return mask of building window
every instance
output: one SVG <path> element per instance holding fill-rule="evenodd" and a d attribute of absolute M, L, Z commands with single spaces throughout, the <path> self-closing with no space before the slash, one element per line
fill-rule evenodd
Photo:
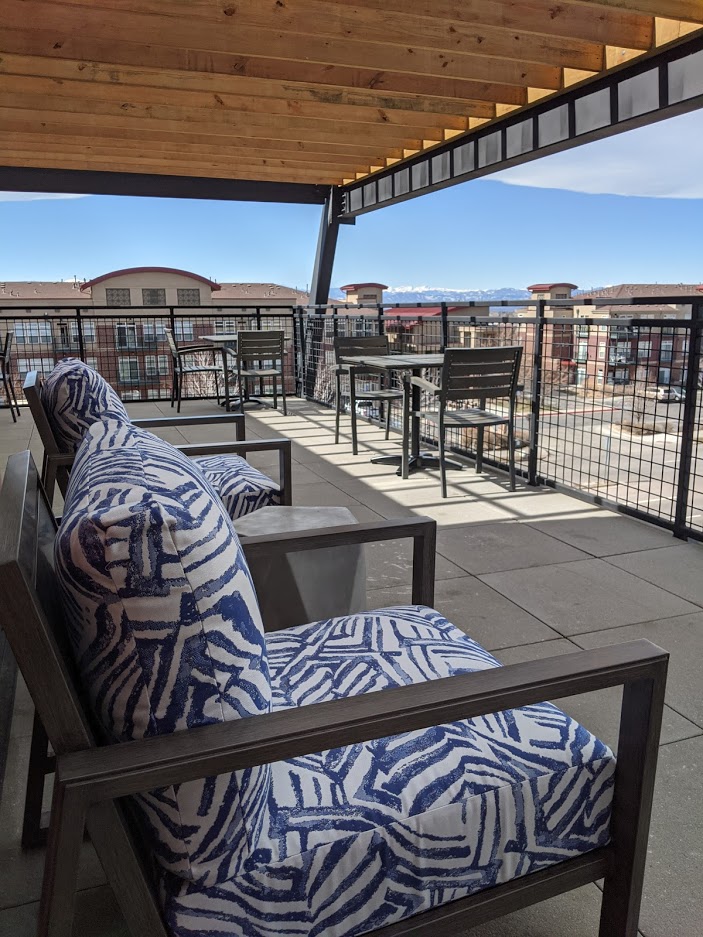
<path fill-rule="evenodd" d="M 45 375 L 49 374 L 53 369 L 55 364 L 54 358 L 46 357 L 32 357 L 28 358 L 17 358 L 17 366 L 20 378 L 23 382 L 28 372 L 33 371 L 38 371 Z"/>
<path fill-rule="evenodd" d="M 147 306 L 166 306 L 166 293 L 165 289 L 155 288 L 142 288 L 142 305 Z"/>
<path fill-rule="evenodd" d="M 131 306 L 131 294 L 129 288 L 106 288 L 106 305 L 110 307 L 120 307 Z"/>
<path fill-rule="evenodd" d="M 19 344 L 28 344 L 32 345 L 52 343 L 52 332 L 51 323 L 42 321 L 27 321 L 23 322 L 16 322 L 14 327 L 15 335 L 15 341 Z"/>
<path fill-rule="evenodd" d="M 135 358 L 121 357 L 118 360 L 118 372 L 120 382 L 131 384 L 138 383 L 140 379 L 139 359 Z"/>
<path fill-rule="evenodd" d="M 588 360 L 588 341 L 579 341 L 578 345 L 577 354 L 577 361 L 584 362 Z"/>
<path fill-rule="evenodd" d="M 97 357 L 91 356 L 85 357 L 85 362 L 87 366 L 95 370 L 98 370 L 98 361 Z"/>
<path fill-rule="evenodd" d="M 569 298 L 568 294 L 564 292 L 559 292 L 561 293 L 555 293 L 554 298 L 558 300 L 561 299 L 567 299 Z"/>
<path fill-rule="evenodd" d="M 160 321 L 155 322 L 144 322 L 142 326 L 143 337 L 145 344 L 153 344 L 166 341 L 165 328 L 165 323 Z"/>
<path fill-rule="evenodd" d="M 200 292 L 199 288 L 177 288 L 177 301 L 179 306 L 200 306 L 201 303 Z"/>
<path fill-rule="evenodd" d="M 163 355 L 147 355 L 145 358 L 145 365 L 147 377 L 167 376 L 170 372 L 169 363 L 169 356 Z"/>
<path fill-rule="evenodd" d="M 215 332 L 221 334 L 230 334 L 238 332 L 237 320 L 229 318 L 231 319 L 219 319 L 215 320 Z"/>
<path fill-rule="evenodd" d="M 606 351 L 606 343 L 599 343 L 598 348 L 598 359 L 605 359 Z"/>
<path fill-rule="evenodd" d="M 130 324 L 120 323 L 115 326 L 116 345 L 118 349 L 133 348 L 138 348 L 137 333 L 137 328 L 135 324 Z"/>
<path fill-rule="evenodd" d="M 672 360 L 673 346 L 673 340 L 665 340 L 661 342 L 660 359 L 660 364 L 670 364 Z"/>
<path fill-rule="evenodd" d="M 597 375 L 597 384 L 602 385 L 604 381 L 604 373 L 603 368 L 598 368 Z"/>
<path fill-rule="evenodd" d="M 193 323 L 189 320 L 176 320 L 174 333 L 177 340 L 180 341 L 188 341 L 193 339 Z"/>
<path fill-rule="evenodd" d="M 637 349 L 637 356 L 639 360 L 646 360 L 651 357 L 652 343 L 651 341 L 639 341 Z"/>

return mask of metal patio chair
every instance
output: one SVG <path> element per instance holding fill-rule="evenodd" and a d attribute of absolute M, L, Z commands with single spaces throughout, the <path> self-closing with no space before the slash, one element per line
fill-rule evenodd
<path fill-rule="evenodd" d="M 214 362 L 220 353 L 218 349 L 209 344 L 179 346 L 171 329 L 165 328 L 164 332 L 166 336 L 172 359 L 172 372 L 171 407 L 177 401 L 177 413 L 181 410 L 182 389 L 184 378 L 198 374 L 214 374 L 216 395 L 218 406 L 220 401 L 219 378 L 225 374 L 221 364 L 188 363 L 192 356 L 200 354 L 210 354 Z"/>
<path fill-rule="evenodd" d="M 382 418 L 385 407 L 385 439 L 389 439 L 392 403 L 403 399 L 403 390 L 389 387 L 389 376 L 369 367 L 362 367 L 341 363 L 342 358 L 391 354 L 387 336 L 367 336 L 363 337 L 334 337 L 336 383 L 335 406 L 335 443 L 339 444 L 340 418 L 343 407 L 343 398 L 342 379 L 344 375 L 348 378 L 353 455 L 358 455 L 357 421 L 356 406 L 357 401 L 375 402 L 379 404 Z M 373 374 L 378 383 L 378 387 L 359 387 L 356 382 L 360 378 L 367 378 Z"/>
<path fill-rule="evenodd" d="M 408 438 L 408 419 L 424 419 L 437 425 L 441 488 L 442 497 L 447 498 L 445 454 L 445 437 L 448 429 L 475 429 L 477 433 L 476 454 L 476 472 L 481 473 L 484 444 L 484 432 L 487 427 L 507 426 L 507 435 L 510 481 L 510 491 L 515 490 L 514 416 L 520 366 L 523 346 L 498 347 L 446 350 L 439 385 L 415 376 L 409 378 L 409 385 L 417 387 L 438 401 L 438 409 L 410 412 L 410 394 L 406 395 L 406 405 L 404 409 L 404 439 Z M 508 403 L 508 414 L 485 408 L 488 398 L 492 401 L 506 399 Z M 458 401 L 479 401 L 479 407 L 453 408 Z"/>
<path fill-rule="evenodd" d="M 17 419 L 20 415 L 20 409 L 18 405 L 11 374 L 11 356 L 14 337 L 14 330 L 9 330 L 6 334 L 3 350 L 0 354 L 0 375 L 10 411 L 12 416 L 13 422 L 17 422 Z"/>
<path fill-rule="evenodd" d="M 56 526 L 29 451 L 10 457 L 0 496 L 0 622 L 57 755 L 57 771 L 38 932 L 39 937 L 67 937 L 71 934 L 77 867 L 85 826 L 133 937 L 168 937 L 173 934 L 155 896 L 156 857 L 150 840 L 136 833 L 130 800 L 145 790 L 168 812 L 170 797 L 185 798 L 194 817 L 202 810 L 218 813 L 224 789 L 206 786 L 211 775 L 258 778 L 263 766 L 298 758 L 351 745 L 350 753 L 366 740 L 392 740 L 401 733 L 429 730 L 455 720 L 476 720 L 484 714 L 501 713 L 501 726 L 516 707 L 530 707 L 542 700 L 623 686 L 618 753 L 608 837 L 597 847 L 585 842 L 579 855 L 564 859 L 562 838 L 575 822 L 562 783 L 544 782 L 542 795 L 564 827 L 551 848 L 530 853 L 532 814 L 517 812 L 527 826 L 525 843 L 502 831 L 509 849 L 526 851 L 526 867 L 500 884 L 478 884 L 464 897 L 453 897 L 451 888 L 436 890 L 442 862 L 425 887 L 429 868 L 412 875 L 414 833 L 405 825 L 395 834 L 404 862 L 400 902 L 389 899 L 397 890 L 383 888 L 386 868 L 371 869 L 368 897 L 388 895 L 382 920 L 365 933 L 380 937 L 463 933 L 466 929 L 604 877 L 600 937 L 633 937 L 637 930 L 664 697 L 668 654 L 645 640 L 502 667 L 495 665 L 417 682 L 375 692 L 342 689 L 330 702 L 309 703 L 213 724 L 155 731 L 163 735 L 121 743 L 110 740 L 90 709 L 70 643 L 55 568 Z M 432 603 L 435 523 L 414 518 L 243 541 L 244 557 L 271 556 L 341 544 L 413 537 L 413 603 Z M 177 901 L 186 906 L 192 891 L 192 928 L 202 934 L 242 932 L 227 925 L 216 904 L 218 889 L 230 903 L 223 885 L 212 886 L 214 907 L 198 905 L 199 891 L 210 885 L 184 879 Z M 256 864 L 248 885 L 269 893 L 274 916 L 288 889 L 272 888 L 266 874 L 268 849 L 243 858 Z M 461 845 L 464 833 L 461 819 L 441 831 L 448 858 L 457 851 L 469 865 L 473 849 Z M 436 897 L 425 910 L 410 908 L 405 891 L 424 887 Z M 311 861 L 311 865 L 292 866 L 286 882 L 306 876 L 321 880 L 325 865 Z M 592 824 L 605 791 L 599 784 L 583 805 L 585 823 Z M 261 909 L 242 893 L 242 914 L 258 935 Z M 340 933 L 358 932 L 364 905 L 345 912 Z M 294 633 L 269 636 L 283 658 L 296 651 Z M 303 927 L 283 914 L 280 933 L 308 934 L 312 923 Z M 344 895 L 370 876 L 361 873 L 344 881 Z M 509 766 L 517 742 L 511 729 L 510 746 L 502 746 Z M 399 749 L 403 774 L 413 752 Z M 476 845 L 477 858 L 488 844 L 481 833 Z M 238 666 L 245 666 L 255 646 L 250 643 Z M 228 812 L 223 830 L 242 819 Z M 237 693 L 238 680 L 227 680 L 227 693 Z M 370 829 L 375 835 L 382 830 L 372 812 Z M 246 810 L 259 810 L 262 804 L 249 797 Z M 430 834 L 426 849 L 443 851 Z M 497 820 L 498 802 L 489 811 L 491 823 Z M 346 849 L 335 853 L 333 862 L 343 862 Z M 358 634 L 367 639 L 364 614 Z M 271 918 L 264 917 L 263 929 L 271 933 Z M 552 836 L 550 823 L 538 838 Z M 412 637 L 407 653 L 420 648 Z M 377 782 L 385 790 L 386 769 Z M 588 832 L 577 826 L 576 841 Z M 239 783 L 226 796 L 238 797 Z M 170 851 L 157 858 L 170 863 Z M 530 787 L 542 783 L 530 775 Z M 240 555 L 236 569 L 247 565 Z"/>
<path fill-rule="evenodd" d="M 272 379 L 273 389 L 273 408 L 278 409 L 278 388 L 279 382 L 284 415 L 287 415 L 287 404 L 284 373 L 285 335 L 284 331 L 266 330 L 246 330 L 237 332 L 237 346 L 234 355 L 236 360 L 235 371 L 239 388 L 240 411 L 244 413 L 244 404 L 248 396 L 248 383 L 259 380 L 261 388 L 265 379 Z"/>

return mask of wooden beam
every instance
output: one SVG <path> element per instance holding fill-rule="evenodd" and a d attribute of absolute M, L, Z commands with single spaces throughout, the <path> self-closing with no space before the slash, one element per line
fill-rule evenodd
<path fill-rule="evenodd" d="M 569 39 L 574 37 L 603 44 L 615 44 L 647 50 L 652 44 L 652 16 L 612 6 L 593 11 L 591 3 L 581 5 L 569 1 L 556 3 L 552 0 L 473 0 L 361 0 L 355 0 L 354 7 L 375 8 L 469 24 L 473 26 L 489 26 Z M 330 0 L 341 5 L 348 0 Z"/>
<path fill-rule="evenodd" d="M 4 133 L 31 134 L 43 138 L 43 145 L 47 147 L 55 136 L 61 136 L 70 131 L 71 138 L 94 140 L 111 141 L 118 145 L 125 141 L 135 141 L 143 147 L 161 143 L 178 147 L 188 145 L 202 145 L 227 151 L 231 149 L 258 151 L 262 150 L 301 155 L 309 154 L 315 157 L 330 155 L 358 159 L 362 162 L 376 162 L 388 152 L 397 158 L 402 156 L 403 148 L 393 148 L 389 151 L 382 147 L 366 145 L 362 142 L 331 143 L 292 139 L 276 140 L 230 136 L 226 138 L 194 132 L 179 132 L 156 130 L 150 127 L 100 127 L 98 136 L 95 128 L 74 120 L 70 122 L 73 115 L 59 121 L 38 121 L 28 112 L 23 112 L 18 120 L 14 116 L 17 112 L 7 110 L 2 117 L 2 126 Z"/>
<path fill-rule="evenodd" d="M 339 185 L 343 179 L 341 175 L 328 174 L 322 176 L 282 170 L 238 171 L 232 168 L 228 169 L 194 167 L 190 164 L 161 164 L 158 169 L 152 166 L 142 166 L 136 162 L 114 160 L 108 165 L 102 166 L 90 160 L 77 158 L 54 159 L 46 156 L 37 158 L 27 157 L 9 164 L 22 168 L 57 169 L 126 173 L 186 176 L 194 176 L 193 170 L 197 169 L 197 175 L 203 178 L 211 178 L 290 182 L 301 182 L 319 185 Z M 0 151 L 0 166 L 3 157 Z"/>
<path fill-rule="evenodd" d="M 126 87 L 104 83 L 62 80 L 58 85 L 55 79 L 27 76 L 5 76 L 1 83 L 2 93 L 22 99 L 23 95 L 60 95 L 63 100 L 72 99 L 84 102 L 115 102 L 121 107 L 131 109 L 139 104 L 147 107 L 153 115 L 157 108 L 184 108 L 204 120 L 224 114 L 241 119 L 250 115 L 259 115 L 271 118 L 308 118 L 312 121 L 333 122 L 336 128 L 342 122 L 386 126 L 396 126 L 428 135 L 428 128 L 452 129 L 461 131 L 468 129 L 468 116 L 486 116 L 485 104 L 475 115 L 469 107 L 466 116 L 426 114 L 408 110 L 387 110 L 382 108 L 290 101 L 276 98 L 262 98 L 250 96 L 132 86 Z M 493 116 L 493 111 L 489 109 L 489 116 Z"/>
<path fill-rule="evenodd" d="M 87 38 L 79 34 L 67 34 L 58 39 L 55 31 L 23 28 L 3 31 L 2 46 L 6 53 L 47 57 L 54 59 L 80 60 L 89 65 L 93 62 L 170 70 L 199 74 L 247 77 L 298 84 L 303 83 L 319 85 L 335 91 L 354 89 L 481 101 L 522 104 L 526 101 L 525 85 L 491 81 L 475 81 L 443 76 L 418 75 L 389 71 L 385 65 L 382 69 L 324 65 L 314 62 L 280 60 L 264 56 L 259 57 L 158 46 L 149 46 L 133 41 Z"/>
<path fill-rule="evenodd" d="M 288 60 L 311 61 L 326 65 L 339 65 L 397 71 L 414 74 L 559 88 L 559 66 L 581 67 L 578 61 L 570 59 L 567 53 L 552 65 L 524 61 L 516 49 L 495 50 L 495 57 L 486 57 L 480 35 L 476 36 L 469 54 L 454 51 L 449 42 L 443 51 L 418 45 L 408 47 L 360 39 L 320 37 L 318 33 L 291 33 L 247 27 L 227 28 L 227 23 L 202 23 L 196 19 L 158 16 L 74 6 L 57 2 L 51 3 L 33 0 L 32 9 L 35 21 L 42 23 L 42 30 L 54 31 L 54 42 L 61 42 L 74 31 L 89 39 L 104 39 L 127 34 L 145 45 L 197 50 L 203 52 L 223 52 Z M 27 4 L 21 0 L 3 0 L 3 29 L 25 29 L 27 24 Z"/>
<path fill-rule="evenodd" d="M 207 42 L 207 28 L 213 28 L 222 33 L 230 44 L 245 43 L 247 54 L 260 54 L 263 47 L 279 57 L 297 59 L 304 47 L 306 58 L 330 54 L 316 51 L 318 40 L 323 39 L 331 53 L 338 41 L 353 47 L 360 43 L 400 47 L 406 50 L 432 49 L 453 53 L 471 53 L 543 64 L 581 68 L 598 68 L 602 43 L 582 40 L 576 32 L 567 38 L 548 36 L 456 20 L 449 22 L 435 16 L 415 16 L 407 8 L 401 13 L 378 6 L 367 7 L 347 4 L 331 4 L 322 0 L 297 0 L 292 4 L 270 0 L 243 0 L 227 5 L 217 0 L 184 0 L 165 5 L 162 0 L 71 0 L 71 6 L 81 7 L 97 26 L 104 20 L 112 25 L 136 16 L 143 25 L 149 18 L 153 26 L 160 21 L 162 34 L 187 22 L 202 42 Z M 279 43 L 286 40 L 286 51 Z M 161 41 L 156 36 L 148 41 Z"/>
<path fill-rule="evenodd" d="M 703 24 L 703 5 L 700 0 L 568 0 L 569 3 L 589 8 L 596 13 L 598 7 L 609 11 L 614 10 L 652 16 L 659 16 L 687 21 L 695 22 Z"/>
<path fill-rule="evenodd" d="M 413 145 L 407 140 L 441 139 L 441 135 L 436 135 L 436 128 L 405 128 L 388 125 L 367 126 L 356 123 L 311 120 L 306 118 L 277 117 L 255 114 L 239 115 L 217 111 L 204 114 L 196 109 L 173 107 L 151 107 L 144 105 L 122 106 L 117 102 L 83 101 L 57 96 L 6 94 L 0 93 L 0 112 L 15 111 L 34 117 L 35 123 L 42 120 L 63 121 L 70 115 L 91 127 L 128 127 L 132 129 L 142 124 L 173 131 L 202 129 L 203 133 L 228 136 L 265 137 L 269 139 L 295 137 L 312 141 L 332 141 L 344 137 L 378 145 L 386 144 L 392 147 Z"/>
<path fill-rule="evenodd" d="M 58 152 L 101 155 L 138 155 L 146 157 L 184 157 L 207 160 L 246 163 L 256 163 L 260 161 L 279 161 L 286 166 L 345 169 L 355 173 L 360 167 L 375 165 L 375 160 L 362 156 L 301 152 L 275 149 L 276 140 L 269 149 L 250 149 L 226 146 L 213 147 L 208 145 L 153 142 L 142 140 L 126 140 L 119 137 L 104 139 L 100 137 L 80 138 L 75 135 L 52 134 L 50 140 L 43 134 L 5 132 L 0 143 L 6 149 L 32 151 L 45 154 L 49 141 L 53 152 Z"/>
<path fill-rule="evenodd" d="M 42 77 L 56 82 L 77 81 L 127 88 L 132 86 L 185 91 L 199 91 L 222 95 L 227 94 L 314 104 L 345 105 L 388 110 L 411 110 L 414 114 L 427 113 L 466 116 L 491 116 L 494 105 L 487 100 L 477 99 L 428 97 L 417 94 L 390 93 L 382 91 L 335 88 L 331 89 L 325 85 L 207 73 L 107 64 L 101 62 L 65 59 L 51 59 L 45 56 L 31 56 L 3 53 L 0 59 L 0 75 L 13 76 Z"/>
<path fill-rule="evenodd" d="M 173 164 L 181 168 L 187 165 L 191 174 L 198 174 L 205 169 L 220 169 L 235 176 L 239 170 L 256 171 L 260 170 L 267 171 L 289 170 L 297 174 L 318 177 L 341 176 L 348 171 L 369 173 L 369 164 L 358 163 L 354 166 L 327 162 L 311 163 L 292 161 L 270 155 L 262 158 L 244 158 L 232 153 L 214 155 L 171 152 L 161 152 L 109 147 L 85 147 L 57 144 L 48 156 L 38 147 L 23 143 L 6 141 L 4 137 L 0 144 L 0 164 L 22 165 L 25 159 L 48 159 L 53 166 L 55 160 L 80 159 L 96 164 L 96 168 L 109 168 L 111 162 L 134 163 L 139 166 L 149 167 L 149 171 L 157 171 L 160 166 Z"/>

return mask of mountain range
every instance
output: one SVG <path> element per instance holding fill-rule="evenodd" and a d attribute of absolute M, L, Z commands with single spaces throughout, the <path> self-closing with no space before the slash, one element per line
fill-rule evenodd
<path fill-rule="evenodd" d="M 423 286 L 397 286 L 390 287 L 384 291 L 384 300 L 388 303 L 464 302 L 473 301 L 486 302 L 506 300 L 517 300 L 528 299 L 530 295 L 527 290 L 507 287 L 486 290 L 466 289 L 457 289 Z M 337 300 L 344 300 L 345 296 L 340 290 L 334 289 L 330 291 L 331 298 Z"/>

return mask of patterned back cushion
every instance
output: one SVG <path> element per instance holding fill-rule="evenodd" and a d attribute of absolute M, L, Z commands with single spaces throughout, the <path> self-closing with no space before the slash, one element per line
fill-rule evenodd
<path fill-rule="evenodd" d="M 108 418 L 129 420 L 127 412 L 118 395 L 99 373 L 78 359 L 70 358 L 60 361 L 43 383 L 41 393 L 42 402 L 60 450 L 67 453 L 75 452 L 79 447 L 88 428 L 97 421 Z"/>
<path fill-rule="evenodd" d="M 270 688 L 262 622 L 252 581 L 236 534 L 222 504 L 196 465 L 167 443 L 123 421 L 109 420 L 93 424 L 80 448 L 70 477 L 63 518 L 56 540 L 56 563 L 71 641 L 82 680 L 100 724 L 111 741 L 138 739 L 269 712 Z M 139 796 L 137 807 L 158 861 L 180 877 L 214 885 L 231 877 L 246 860 L 260 825 L 270 777 L 268 767 L 197 781 Z"/>

